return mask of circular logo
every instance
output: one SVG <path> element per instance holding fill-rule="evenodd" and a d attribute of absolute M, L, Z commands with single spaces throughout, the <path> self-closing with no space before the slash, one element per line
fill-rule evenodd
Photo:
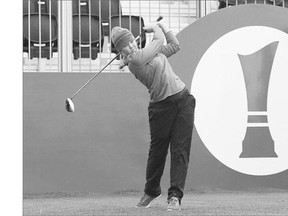
<path fill-rule="evenodd" d="M 248 26 L 233 30 L 223 35 L 208 48 L 198 63 L 192 81 L 191 90 L 197 101 L 197 107 L 195 115 L 195 125 L 200 138 L 208 149 L 217 159 L 230 168 L 239 172 L 251 175 L 269 175 L 281 172 L 288 168 L 288 61 L 288 37 L 286 33 L 275 28 L 263 26 Z"/>

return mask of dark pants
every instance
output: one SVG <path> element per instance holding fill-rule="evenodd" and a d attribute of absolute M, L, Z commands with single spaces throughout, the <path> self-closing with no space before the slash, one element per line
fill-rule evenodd
<path fill-rule="evenodd" d="M 195 99 L 186 89 L 184 89 L 183 91 L 162 101 L 154 103 L 150 103 L 148 108 L 151 140 L 148 161 L 147 160 L 146 176 L 145 193 L 153 197 L 160 195 L 161 193 L 160 181 L 164 170 L 166 158 L 168 152 L 169 144 L 170 144 L 171 163 L 170 176 L 170 187 L 168 191 L 168 199 L 173 196 L 178 197 L 181 201 L 183 194 L 188 167 L 194 119 Z"/>

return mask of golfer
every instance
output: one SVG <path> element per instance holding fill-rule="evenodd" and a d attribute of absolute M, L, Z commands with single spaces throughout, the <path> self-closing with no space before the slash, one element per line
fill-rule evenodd
<path fill-rule="evenodd" d="M 149 207 L 152 201 L 161 195 L 160 181 L 162 176 L 168 151 L 170 145 L 171 162 L 170 177 L 170 187 L 168 191 L 168 211 L 180 210 L 181 202 L 183 194 L 189 159 L 194 118 L 195 98 L 190 94 L 185 85 L 174 72 L 169 63 L 167 58 L 179 51 L 180 47 L 179 43 L 174 34 L 161 23 L 157 22 L 143 28 L 148 33 L 154 33 L 152 41 L 143 49 L 138 49 L 137 44 L 133 35 L 129 30 L 118 27 L 112 28 L 112 42 L 123 57 L 124 63 L 139 81 L 146 86 L 150 94 L 150 101 L 148 109 L 150 132 L 151 139 L 146 170 L 146 181 L 144 193 L 136 207 Z M 164 44 L 166 38 L 166 43 Z"/>

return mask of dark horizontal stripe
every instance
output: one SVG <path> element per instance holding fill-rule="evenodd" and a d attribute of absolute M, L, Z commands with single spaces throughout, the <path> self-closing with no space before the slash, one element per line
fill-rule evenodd
<path fill-rule="evenodd" d="M 248 115 L 248 123 L 267 123 L 268 121 L 267 117 L 266 115 L 260 116 L 252 115 Z"/>

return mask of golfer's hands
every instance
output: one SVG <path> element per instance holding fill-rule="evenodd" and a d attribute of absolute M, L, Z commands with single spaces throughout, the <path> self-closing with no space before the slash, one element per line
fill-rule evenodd
<path fill-rule="evenodd" d="M 165 34 L 170 31 L 172 31 L 166 27 L 163 23 L 159 21 L 159 22 L 152 23 L 147 25 L 148 26 L 143 27 L 144 31 L 148 33 L 154 32 L 154 29 L 158 27 L 159 26 L 162 30 L 164 34 L 165 32 Z"/>
<path fill-rule="evenodd" d="M 143 26 L 143 30 L 147 33 L 150 33 L 155 31 L 153 30 L 159 26 L 155 23 L 150 23 L 152 24 L 149 24 L 144 27 Z"/>
<path fill-rule="evenodd" d="M 162 29 L 163 33 L 167 33 L 168 32 L 172 30 L 170 30 L 161 22 L 156 22 L 157 25 Z"/>

